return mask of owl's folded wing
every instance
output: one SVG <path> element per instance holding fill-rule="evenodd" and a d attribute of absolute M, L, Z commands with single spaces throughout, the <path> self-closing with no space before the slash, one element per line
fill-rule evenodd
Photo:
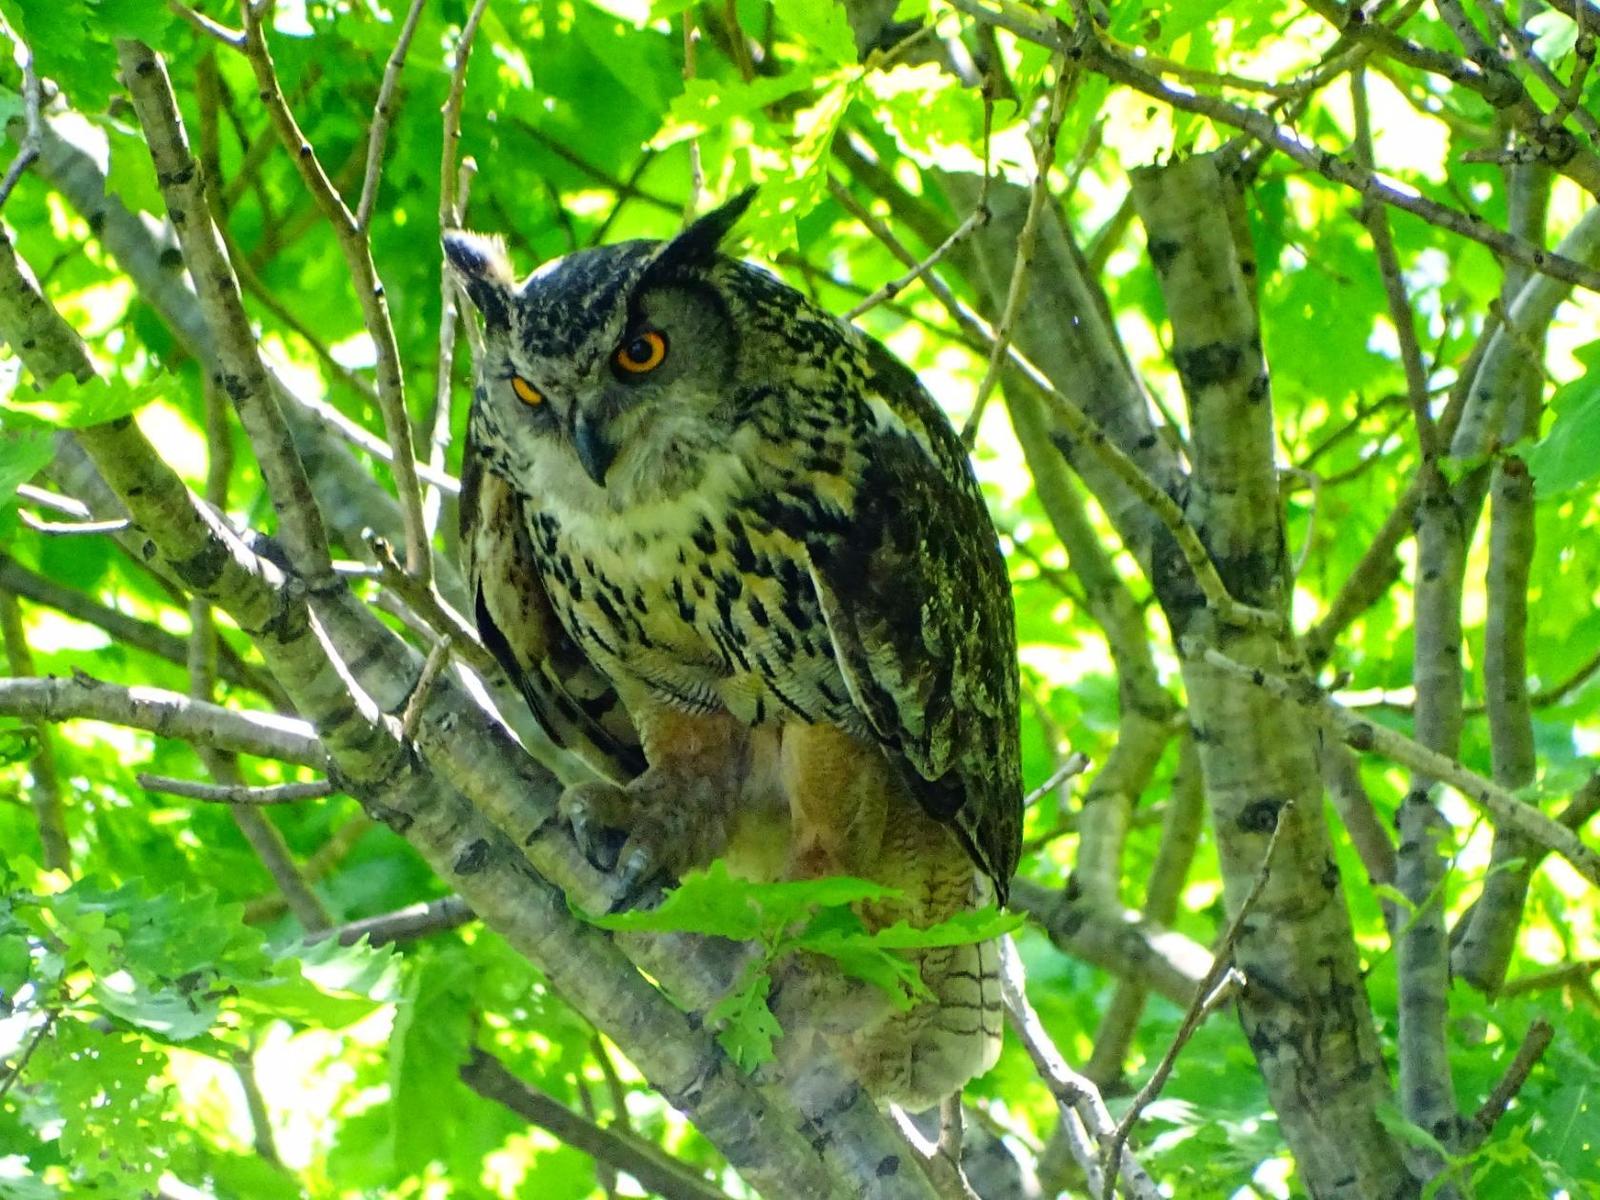
<path fill-rule="evenodd" d="M 526 530 L 521 500 L 504 480 L 481 467 L 483 459 L 469 444 L 464 460 L 461 498 L 461 542 L 474 618 L 482 640 L 525 697 L 540 724 L 556 744 L 575 751 L 598 773 L 624 783 L 646 768 L 638 734 L 608 678 L 593 666 L 561 626 L 542 583 Z"/>
<path fill-rule="evenodd" d="M 904 376 L 885 370 L 879 377 L 898 393 L 888 403 L 908 420 L 882 423 L 870 437 L 847 531 L 808 540 L 811 576 L 851 697 L 886 748 L 903 756 L 911 789 L 928 813 L 949 824 L 1003 897 L 1018 858 L 1021 803 L 1014 621 L 1007 577 L 986 511 L 958 440 L 908 370 L 889 360 Z"/>

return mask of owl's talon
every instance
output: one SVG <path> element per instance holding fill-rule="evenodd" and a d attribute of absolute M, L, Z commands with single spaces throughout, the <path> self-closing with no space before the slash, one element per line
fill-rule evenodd
<path fill-rule="evenodd" d="M 622 828 L 626 818 L 626 794 L 614 785 L 603 781 L 592 781 L 571 786 L 563 792 L 558 803 L 559 811 L 569 827 L 580 853 L 598 872 L 609 873 L 615 868 L 627 835 Z"/>
<path fill-rule="evenodd" d="M 587 862 L 598 871 L 608 874 L 615 869 L 625 839 L 621 831 L 591 820 L 588 814 L 581 811 L 573 814 L 571 822 L 574 839 Z"/>
<path fill-rule="evenodd" d="M 636 844 L 629 851 L 618 875 L 618 893 L 611 912 L 625 911 L 639 906 L 639 902 L 655 883 L 659 883 L 663 872 L 662 865 L 646 846 Z"/>

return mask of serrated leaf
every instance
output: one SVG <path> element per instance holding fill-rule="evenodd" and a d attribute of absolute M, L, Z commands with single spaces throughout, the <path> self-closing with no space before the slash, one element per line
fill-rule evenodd
<path fill-rule="evenodd" d="M 207 1032 L 215 1022 L 218 1011 L 218 997 L 205 984 L 211 980 L 192 980 L 189 987 L 150 987 L 123 971 L 95 981 L 91 989 L 93 1000 L 109 1015 L 149 1032 L 162 1040 L 176 1042 L 186 1041 Z"/>
<path fill-rule="evenodd" d="M 908 1010 L 917 999 L 931 996 L 921 979 L 917 966 L 912 960 L 878 944 L 849 909 L 828 909 L 821 913 L 799 934 L 784 943 L 784 947 L 827 956 L 847 975 L 880 987 L 900 1011 Z"/>
<path fill-rule="evenodd" d="M 45 389 L 29 394 L 20 390 L 0 403 L 0 409 L 17 418 L 51 428 L 83 428 L 123 417 L 167 393 L 173 386 L 172 381 L 163 377 L 137 385 L 130 385 L 118 379 L 93 378 L 81 383 L 70 376 L 60 376 Z"/>
<path fill-rule="evenodd" d="M 1024 914 L 1003 912 L 991 904 L 982 909 L 959 913 L 946 920 L 923 928 L 915 927 L 903 921 L 880 930 L 872 935 L 876 943 L 887 948 L 906 949 L 955 946 L 982 942 L 1013 932 L 1025 923 Z"/>
<path fill-rule="evenodd" d="M 390 1113 L 395 1163 L 408 1173 L 422 1170 L 429 1162 L 447 1157 L 453 1126 L 450 1120 L 442 1118 L 440 1100 L 461 1086 L 456 1075 L 470 1041 L 473 1008 L 471 982 L 473 967 L 468 958 L 454 947 L 421 956 L 410 974 L 389 1041 Z"/>
<path fill-rule="evenodd" d="M 703 872 L 689 873 L 654 910 L 585 917 L 602 928 L 634 931 L 691 933 L 742 940 L 771 937 L 812 908 L 820 906 L 842 906 L 864 900 L 887 900 L 901 895 L 897 890 L 864 880 L 844 877 L 773 883 L 754 883 L 732 877 L 720 859 Z"/>
<path fill-rule="evenodd" d="M 27 482 L 52 460 L 54 453 L 54 442 L 51 434 L 42 430 L 34 431 L 8 430 L 0 433 L 0 508 L 9 503 L 20 485 Z"/>
<path fill-rule="evenodd" d="M 725 996 L 707 1012 L 706 1019 L 718 1027 L 718 1041 L 733 1060 L 745 1070 L 752 1070 L 774 1059 L 774 1042 L 783 1032 L 766 1003 L 772 980 L 765 972 L 751 971 L 742 985 Z"/>
<path fill-rule="evenodd" d="M 682 91 L 671 103 L 661 128 L 651 143 L 653 148 L 661 149 L 701 135 L 709 129 L 739 117 L 758 113 L 767 106 L 816 83 L 816 75 L 808 71 L 795 71 L 773 77 L 761 77 L 745 83 L 696 78 L 686 82 Z"/>
<path fill-rule="evenodd" d="M 301 974 L 323 990 L 362 996 L 377 1002 L 385 1002 L 398 998 L 400 958 L 393 944 L 375 947 L 364 939 L 346 947 L 334 938 L 325 938 L 312 944 L 294 947 L 294 953 L 283 957 L 297 961 Z"/>
<path fill-rule="evenodd" d="M 1532 448 L 1527 457 L 1527 465 L 1536 482 L 1537 494 L 1542 498 L 1589 483 L 1600 475 L 1600 360 L 1600 343 L 1591 343 L 1575 353 L 1588 367 L 1585 373 L 1559 389 L 1551 402 L 1556 416 L 1547 434 Z"/>
<path fill-rule="evenodd" d="M 143 0 L 96 0 L 94 7 L 98 27 L 109 39 L 138 39 L 159 50 L 174 17 L 166 5 Z"/>
<path fill-rule="evenodd" d="M 776 0 L 774 11 L 786 25 L 819 51 L 824 59 L 836 65 L 854 64 L 857 59 L 857 46 L 843 5 L 833 0 Z"/>

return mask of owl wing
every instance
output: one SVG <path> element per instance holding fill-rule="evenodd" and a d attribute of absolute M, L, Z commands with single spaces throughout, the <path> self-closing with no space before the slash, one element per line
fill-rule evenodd
<path fill-rule="evenodd" d="M 637 731 L 608 679 L 592 665 L 562 627 L 545 590 L 526 528 L 522 499 L 500 475 L 485 469 L 470 430 L 464 460 L 460 501 L 462 550 L 474 618 L 483 642 L 518 687 L 543 728 L 557 745 L 573 750 L 600 774 L 623 782 L 641 773 L 646 766 Z"/>
<path fill-rule="evenodd" d="M 983 500 L 960 441 L 915 376 L 877 343 L 867 340 L 869 386 L 891 413 L 864 435 L 862 472 L 847 526 L 807 538 L 811 576 L 851 698 L 885 746 L 903 757 L 907 781 L 926 812 L 951 826 L 979 867 L 992 879 L 1003 902 L 1020 853 L 1021 797 L 1014 618 L 1007 574 Z"/>

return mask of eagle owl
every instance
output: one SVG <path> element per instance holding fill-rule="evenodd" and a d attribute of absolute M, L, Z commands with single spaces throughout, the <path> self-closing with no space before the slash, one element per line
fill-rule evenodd
<path fill-rule="evenodd" d="M 500 242 L 468 233 L 446 234 L 447 259 L 483 318 L 484 336 L 463 467 L 462 543 L 477 628 L 554 740 L 585 757 L 600 778 L 568 788 L 559 805 L 591 862 L 621 872 L 629 888 L 726 856 L 733 870 L 762 879 L 851 874 L 901 889 L 903 899 L 862 907 L 868 926 L 933 923 L 1005 894 L 1019 855 L 1020 786 L 1014 618 L 997 538 L 958 436 L 914 375 L 875 340 L 825 312 L 776 278 L 717 249 L 750 200 L 747 192 L 665 242 L 635 241 L 570 254 L 517 283 Z M 996 945 L 914 951 L 933 999 L 854 1033 L 842 1049 L 876 1097 L 922 1108 L 993 1065 L 1001 1032 Z"/>

